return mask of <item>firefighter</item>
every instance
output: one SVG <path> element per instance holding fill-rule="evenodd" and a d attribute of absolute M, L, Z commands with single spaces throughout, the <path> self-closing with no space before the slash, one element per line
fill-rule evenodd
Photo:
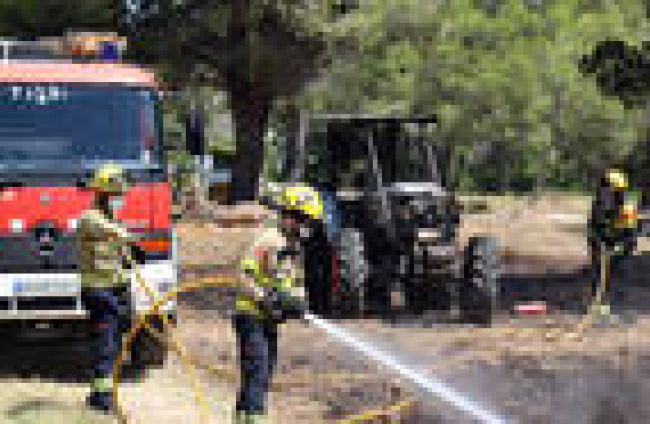
<path fill-rule="evenodd" d="M 92 206 L 82 214 L 78 222 L 77 233 L 77 240 L 79 252 L 79 268 L 82 290 L 81 297 L 93 329 L 93 344 L 96 362 L 94 366 L 90 393 L 85 401 L 91 408 L 110 413 L 113 408 L 112 375 L 113 365 L 120 348 L 120 329 L 128 313 L 128 282 L 122 268 L 125 251 L 131 243 L 137 241 L 137 237 L 129 232 L 115 220 L 113 213 L 127 188 L 127 183 L 122 169 L 114 164 L 108 164 L 98 169 L 88 187 L 96 194 Z"/>
<path fill-rule="evenodd" d="M 628 177 L 624 172 L 618 169 L 609 169 L 602 179 L 597 193 L 593 202 L 589 222 L 589 242 L 593 271 L 591 285 L 591 291 L 595 294 L 601 282 L 601 261 L 604 250 L 610 256 L 607 265 L 609 282 L 605 296 L 605 301 L 600 311 L 603 316 L 610 316 L 610 307 L 619 308 L 624 300 L 623 284 L 625 259 L 629 257 L 635 250 L 639 227 L 637 216 L 638 208 L 638 195 L 629 189 Z"/>
<path fill-rule="evenodd" d="M 235 423 L 240 424 L 262 423 L 266 414 L 266 398 L 277 359 L 278 326 L 287 320 L 302 317 L 307 308 L 304 298 L 304 289 L 296 283 L 300 276 L 300 241 L 309 236 L 310 224 L 323 218 L 323 207 L 319 194 L 309 187 L 294 186 L 279 190 L 278 194 L 267 197 L 265 203 L 277 212 L 278 222 L 272 225 L 264 224 L 267 228 L 252 245 L 251 249 L 241 262 L 242 280 L 245 289 L 240 292 L 236 301 L 236 312 L 233 318 L 233 326 L 237 336 L 241 380 L 241 385 L 235 409 Z"/>

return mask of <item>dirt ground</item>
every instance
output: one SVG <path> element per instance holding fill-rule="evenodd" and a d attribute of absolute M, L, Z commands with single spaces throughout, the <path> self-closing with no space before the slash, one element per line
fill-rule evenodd
<path fill-rule="evenodd" d="M 343 326 L 400 357 L 403 362 L 443 380 L 475 400 L 521 423 L 612 424 L 650 423 L 650 413 L 645 399 L 650 393 L 650 344 L 645 336 L 650 329 L 647 308 L 650 302 L 644 282 L 650 268 L 647 253 L 631 259 L 628 309 L 639 313 L 635 323 L 619 328 L 596 328 L 586 330 L 582 337 L 573 336 L 586 301 L 586 251 L 584 231 L 588 201 L 578 198 L 557 196 L 529 205 L 517 199 L 490 199 L 491 213 L 465 217 L 462 239 L 484 232 L 498 236 L 506 250 L 503 315 L 492 329 L 471 328 L 445 320 L 435 314 L 389 322 L 372 319 L 338 322 Z M 405 399 L 415 400 L 415 405 L 391 422 L 431 424 L 473 422 L 434 396 L 416 389 L 385 368 L 363 359 L 304 323 L 294 322 L 283 329 L 276 387 L 270 398 L 270 412 L 276 423 L 331 423 L 350 415 Z M 7 423 L 103 423 L 111 421 L 83 409 L 84 377 L 76 359 L 66 346 L 45 346 L 46 355 L 35 353 L 30 361 L 22 351 L 6 352 L 0 370 L 6 395 L 0 399 L 0 417 Z M 198 371 L 198 379 L 205 392 L 211 423 L 228 423 L 237 388 L 235 341 L 227 319 L 228 291 L 209 289 L 181 295 L 179 324 L 174 336 L 194 358 L 210 364 L 217 372 Z M 191 374 L 177 355 L 172 355 L 164 368 L 151 370 L 143 378 L 123 383 L 120 400 L 132 423 L 200 423 L 200 412 L 193 394 Z M 230 228 L 192 223 L 180 226 L 180 251 L 187 268 L 202 267 L 205 273 L 216 272 L 233 263 L 254 228 Z M 517 303 L 542 299 L 549 305 L 549 315 L 538 318 L 515 316 L 510 312 Z M 640 250 L 649 248 L 644 240 Z"/>
<path fill-rule="evenodd" d="M 650 323 L 644 316 L 649 300 L 644 285 L 649 266 L 646 254 L 631 259 L 632 275 L 628 282 L 630 295 L 629 309 L 641 314 L 636 323 L 625 328 L 588 330 L 582 338 L 571 338 L 588 298 L 585 291 L 587 285 L 585 227 L 589 204 L 588 199 L 556 194 L 531 203 L 526 199 L 488 198 L 490 213 L 466 216 L 461 233 L 462 242 L 472 235 L 487 233 L 498 237 L 504 248 L 504 315 L 492 329 L 473 329 L 438 319 L 436 315 L 389 324 L 369 319 L 343 324 L 436 376 L 443 376 L 463 390 L 495 409 L 526 423 L 546 422 L 589 423 L 646 422 L 650 415 L 639 400 L 648 393 L 643 373 L 648 363 L 647 344 L 642 336 Z M 361 361 L 307 327 L 293 324 L 285 333 L 280 380 L 302 368 L 319 378 L 308 378 L 306 387 L 292 380 L 299 388 L 288 393 L 278 392 L 274 398 L 289 402 L 295 392 L 306 398 L 301 409 L 314 423 L 318 414 L 325 417 L 342 416 L 367 408 L 374 408 L 396 397 L 419 399 L 416 409 L 404 416 L 401 422 L 463 422 L 464 417 L 455 415 L 452 409 L 429 396 L 410 390 L 410 386 L 372 364 Z M 517 317 L 510 314 L 515 305 L 530 300 L 547 301 L 550 314 L 542 319 Z M 212 236 L 235 251 L 246 236 L 246 228 L 215 228 Z M 222 338 L 218 348 L 223 366 L 235 367 L 234 345 Z M 187 234 L 207 233 L 205 228 L 187 226 Z M 329 372 L 336 374 L 326 387 L 319 384 Z M 383 387 L 377 395 L 364 396 L 370 387 Z M 384 381 L 369 385 L 365 379 L 385 376 Z M 228 334 L 227 323 L 209 324 Z M 345 362 L 323 359 L 324 351 L 327 358 L 348 358 Z M 359 381 L 344 377 L 350 374 L 358 375 Z M 649 249 L 644 240 L 640 250 Z"/>

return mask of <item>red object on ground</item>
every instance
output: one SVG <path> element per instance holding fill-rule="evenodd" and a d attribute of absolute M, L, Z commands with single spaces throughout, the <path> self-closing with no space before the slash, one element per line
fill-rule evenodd
<path fill-rule="evenodd" d="M 541 315 L 546 314 L 547 310 L 546 304 L 543 302 L 534 302 L 530 303 L 520 304 L 515 306 L 515 311 L 520 315 Z"/>

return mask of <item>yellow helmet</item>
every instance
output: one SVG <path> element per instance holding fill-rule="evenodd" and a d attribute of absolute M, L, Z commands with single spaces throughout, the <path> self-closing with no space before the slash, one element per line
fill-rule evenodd
<path fill-rule="evenodd" d="M 301 213 L 312 219 L 319 220 L 323 220 L 324 210 L 322 200 L 320 194 L 312 188 L 304 185 L 297 185 L 285 188 L 275 197 L 275 204 L 282 209 L 288 211 L 292 211 Z"/>
<path fill-rule="evenodd" d="M 622 190 L 628 188 L 628 182 L 625 173 L 617 169 L 610 169 L 607 173 L 605 177 L 606 181 L 608 185 L 616 190 Z"/>
<path fill-rule="evenodd" d="M 128 186 L 123 170 L 119 165 L 112 163 L 108 163 L 97 170 L 91 183 L 90 187 L 100 192 L 117 195 L 123 194 L 127 190 Z"/>

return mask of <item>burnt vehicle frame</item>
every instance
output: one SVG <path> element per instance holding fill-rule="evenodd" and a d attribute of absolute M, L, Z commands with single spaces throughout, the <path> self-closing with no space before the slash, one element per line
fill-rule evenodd
<path fill-rule="evenodd" d="M 285 181 L 306 183 L 318 189 L 324 195 L 327 220 L 327 240 L 315 248 L 306 250 L 306 283 L 312 309 L 321 313 L 382 313 L 394 311 L 394 294 L 400 292 L 406 312 L 421 313 L 431 309 L 456 310 L 463 321 L 488 325 L 498 308 L 500 266 L 498 242 L 493 238 L 485 235 L 471 237 L 466 246 L 459 245 L 458 230 L 461 220 L 461 208 L 456 195 L 445 186 L 443 173 L 439 168 L 436 147 L 433 142 L 437 120 L 436 116 L 379 117 L 368 115 L 325 114 L 321 115 L 303 115 L 297 142 L 287 149 L 282 166 Z M 323 249 L 329 249 L 333 259 L 331 263 L 323 259 Z"/>

